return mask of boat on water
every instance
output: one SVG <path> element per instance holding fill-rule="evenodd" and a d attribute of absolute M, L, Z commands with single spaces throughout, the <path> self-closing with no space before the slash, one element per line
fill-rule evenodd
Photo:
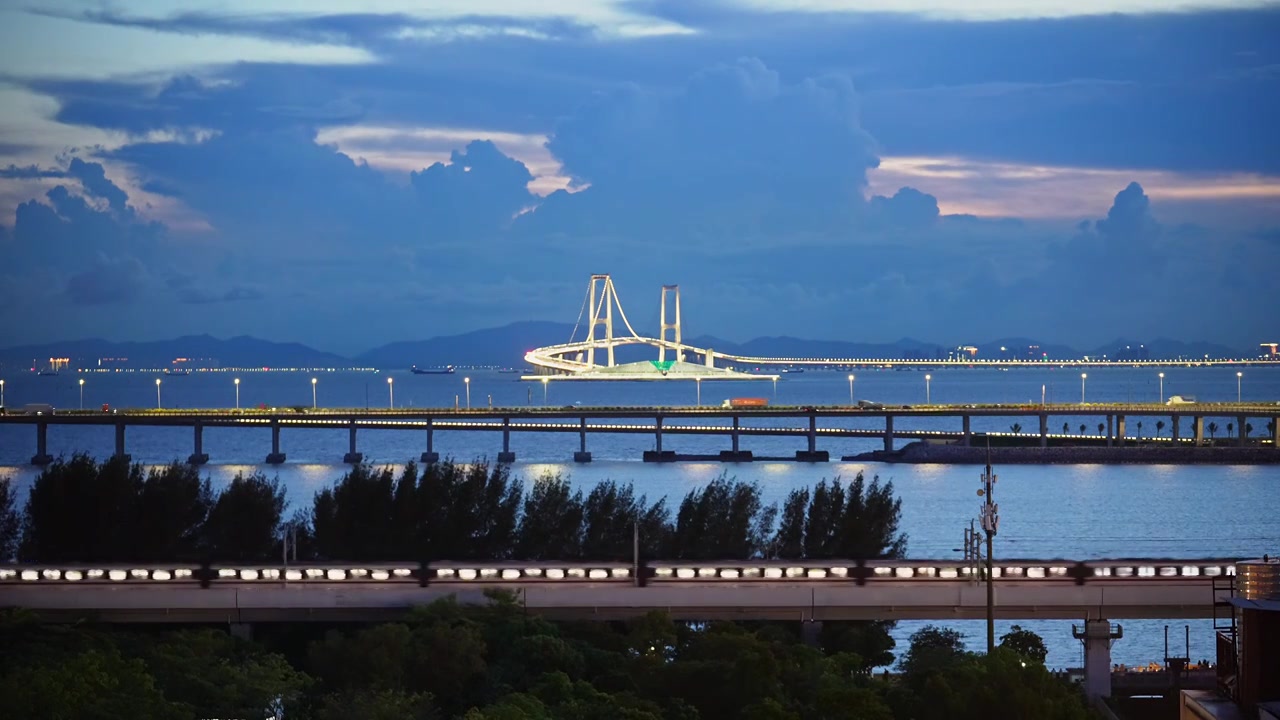
<path fill-rule="evenodd" d="M 59 374 L 58 370 L 49 368 L 39 370 L 37 374 L 40 376 L 58 376 Z"/>
<path fill-rule="evenodd" d="M 498 371 L 501 374 L 519 374 L 525 372 L 520 369 L 514 368 L 499 368 Z"/>
<path fill-rule="evenodd" d="M 454 374 L 455 370 L 454 366 L 450 365 L 440 368 L 420 368 L 415 365 L 411 367 L 411 373 L 418 375 Z"/>

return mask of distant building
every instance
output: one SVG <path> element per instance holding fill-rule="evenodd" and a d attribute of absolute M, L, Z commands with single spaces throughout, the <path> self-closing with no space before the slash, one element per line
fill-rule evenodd
<path fill-rule="evenodd" d="M 1274 358 L 1280 355 L 1279 347 L 1280 349 L 1280 343 L 1270 342 L 1272 343 L 1261 343 L 1260 346 L 1261 349 L 1260 356 Z"/>

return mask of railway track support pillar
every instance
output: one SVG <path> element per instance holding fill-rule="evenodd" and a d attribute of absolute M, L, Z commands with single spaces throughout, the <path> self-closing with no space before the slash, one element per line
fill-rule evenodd
<path fill-rule="evenodd" d="M 209 459 L 208 455 L 203 452 L 203 424 L 198 420 L 193 423 L 193 452 L 188 459 L 188 464 L 195 465 L 202 465 L 207 463 Z M 121 453 L 123 448 L 118 446 L 117 453 Z M 123 426 L 118 426 L 121 430 Z"/>
<path fill-rule="evenodd" d="M 47 423 L 37 423 L 36 428 L 36 453 L 31 459 L 31 464 L 37 466 L 45 466 L 51 463 L 53 459 L 47 452 Z"/>

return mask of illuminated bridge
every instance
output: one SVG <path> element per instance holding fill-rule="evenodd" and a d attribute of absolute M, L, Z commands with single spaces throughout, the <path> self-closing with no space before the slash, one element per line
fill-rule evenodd
<path fill-rule="evenodd" d="M 985 617 L 986 592 L 977 567 L 965 562 L 933 560 L 736 561 L 558 562 L 433 562 L 429 563 L 80 565 L 0 567 L 0 606 L 21 606 L 51 620 L 90 616 L 107 622 L 178 622 L 363 621 L 392 617 L 416 606 L 454 595 L 462 602 L 483 602 L 486 587 L 513 590 L 526 608 L 554 617 L 616 619 L 662 610 L 682 619 L 829 620 L 874 619 L 956 619 Z M 1213 616 L 1215 586 L 1229 585 L 1236 572 L 1235 559 L 1125 559 L 1077 562 L 1062 560 L 1002 560 L 994 567 L 995 615 L 1001 618 L 1200 618 Z"/>
<path fill-rule="evenodd" d="M 1280 365 L 1275 359 L 1118 360 L 1101 359 L 1036 361 L 1007 359 L 911 360 L 888 358 L 787 357 L 781 358 L 745 356 L 692 346 L 683 342 L 679 285 L 662 286 L 658 338 L 642 336 L 632 327 L 622 307 L 610 274 L 591 275 L 589 287 L 569 342 L 535 349 L 526 353 L 525 360 L 544 374 L 523 377 L 527 380 L 540 380 L 550 376 L 558 380 L 732 380 L 775 379 L 775 375 L 740 371 L 764 366 L 909 367 L 1021 367 L 1036 366 L 1075 367 L 1159 367 L 1233 365 Z M 633 345 L 647 345 L 657 349 L 657 360 L 617 364 L 615 349 Z M 586 338 L 574 340 L 585 321 Z"/>

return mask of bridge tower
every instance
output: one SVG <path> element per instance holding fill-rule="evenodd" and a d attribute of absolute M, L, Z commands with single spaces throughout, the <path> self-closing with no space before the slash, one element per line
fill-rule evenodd
<path fill-rule="evenodd" d="M 607 363 L 609 367 L 615 366 L 613 323 L 613 307 L 617 300 L 610 274 L 592 274 L 589 292 L 589 315 L 587 361 L 589 365 L 595 366 L 594 355 L 597 345 L 596 328 L 600 325 L 604 326 L 603 346 L 607 348 Z M 603 310 L 603 317 L 599 316 Z"/>
<path fill-rule="evenodd" d="M 672 341 L 678 346 L 682 344 L 680 289 L 678 285 L 663 285 L 662 290 L 660 309 L 660 329 L 659 340 L 665 343 L 668 339 L 667 330 L 674 331 Z M 673 296 L 674 314 L 674 323 L 667 323 L 667 300 L 669 294 Z M 659 346 L 659 362 L 665 361 L 666 349 L 665 344 Z M 683 350 L 678 348 L 675 352 L 677 362 L 683 361 Z"/>

